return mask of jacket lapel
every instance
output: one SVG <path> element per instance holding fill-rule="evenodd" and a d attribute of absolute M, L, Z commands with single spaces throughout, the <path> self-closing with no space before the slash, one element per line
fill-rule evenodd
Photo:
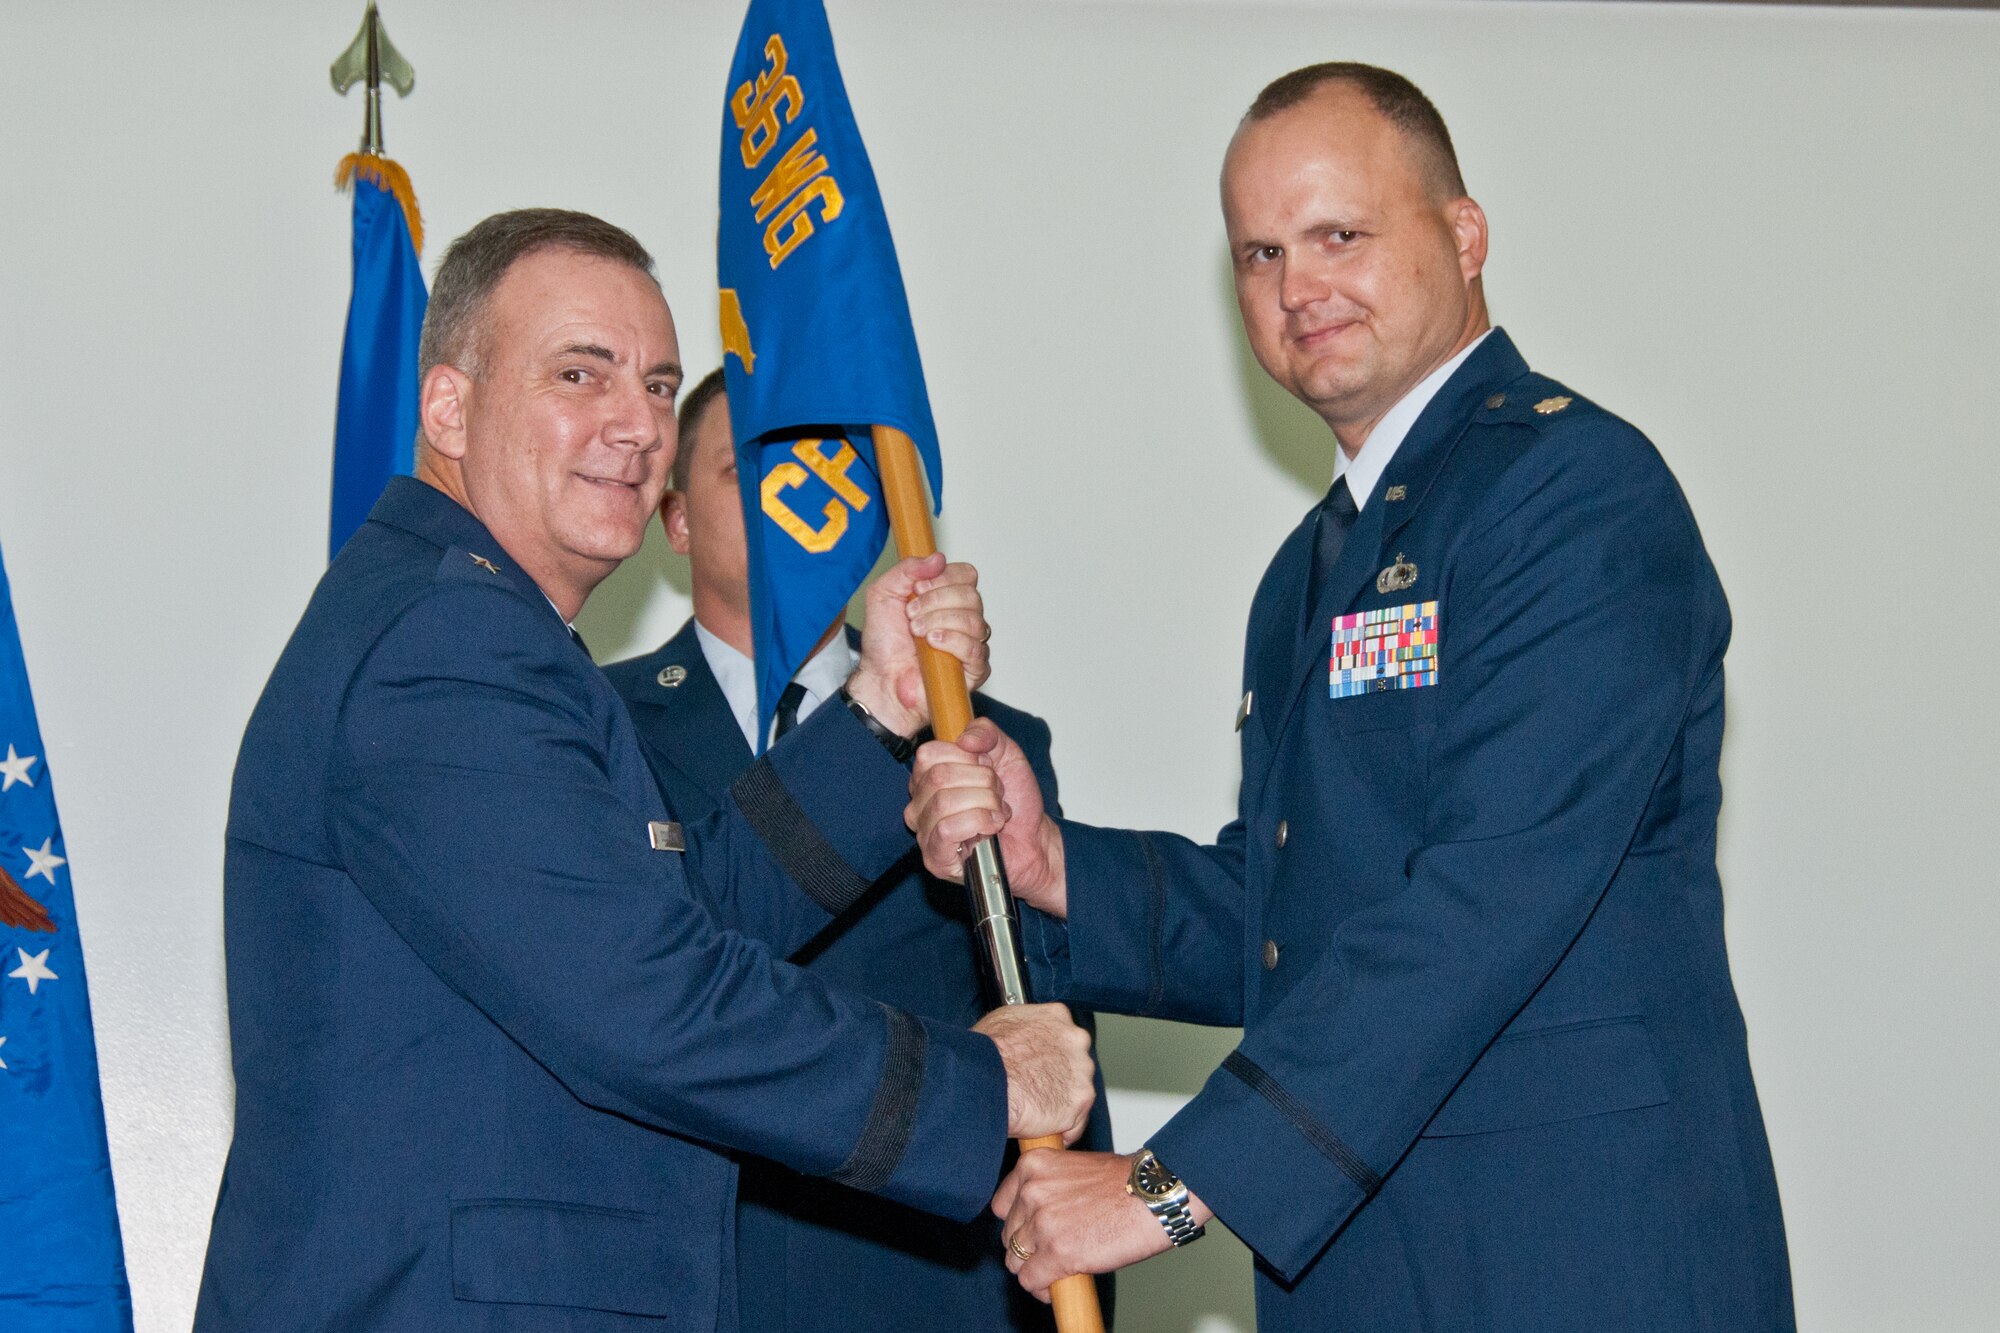
<path fill-rule="evenodd" d="M 1250 696 L 1250 714 L 1243 722 L 1244 791 L 1248 800 L 1259 790 L 1281 731 L 1278 725 L 1292 692 L 1304 610 L 1302 603 L 1314 529 L 1315 506 L 1285 540 L 1271 562 L 1255 596 L 1248 621 L 1245 687 Z"/>
<path fill-rule="evenodd" d="M 1315 679 L 1325 688 L 1330 668 L 1332 619 L 1347 612 L 1373 582 L 1389 553 L 1388 546 L 1419 510 L 1453 448 L 1486 398 L 1495 390 L 1527 373 L 1528 367 L 1503 330 L 1496 328 L 1432 397 L 1384 471 L 1347 538 L 1321 598 L 1305 615 L 1289 690 L 1274 737 L 1281 735 Z M 1300 600 L 1308 561 L 1299 561 Z M 1385 499 L 1399 487 L 1401 500 Z"/>
<path fill-rule="evenodd" d="M 1374 577 L 1382 541 L 1383 505 L 1372 500 L 1359 514 L 1342 547 L 1340 555 L 1316 604 L 1307 611 L 1295 647 L 1295 654 L 1276 734 L 1282 736 L 1292 715 L 1314 679 L 1324 684 L 1331 665 L 1331 619 L 1345 609 Z"/>
<path fill-rule="evenodd" d="M 1405 499 L 1384 505 L 1383 552 L 1391 556 L 1388 545 L 1418 512 L 1457 443 L 1490 396 L 1528 373 L 1529 368 L 1503 329 L 1496 328 L 1437 393 L 1384 473 L 1378 485 L 1378 499 L 1400 486 Z"/>
<path fill-rule="evenodd" d="M 725 801 L 729 785 L 754 759 L 716 678 L 706 661 L 691 618 L 669 642 L 645 660 L 644 672 L 633 698 L 635 720 L 653 752 L 719 806 Z M 686 672 L 677 686 L 659 684 L 660 672 Z"/>

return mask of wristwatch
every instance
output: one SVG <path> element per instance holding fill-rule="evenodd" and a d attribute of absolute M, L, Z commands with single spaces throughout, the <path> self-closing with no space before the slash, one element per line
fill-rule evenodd
<path fill-rule="evenodd" d="M 916 741 L 900 735 L 874 716 L 870 710 L 850 693 L 844 684 L 837 693 L 849 710 L 897 762 L 908 765 L 916 753 Z"/>
<path fill-rule="evenodd" d="M 1195 1223 L 1188 1206 L 1189 1191 L 1183 1182 L 1163 1165 L 1150 1148 L 1143 1148 L 1134 1159 L 1126 1186 L 1127 1192 L 1142 1202 L 1161 1223 L 1173 1245 L 1179 1248 L 1205 1235 L 1205 1226 Z"/>

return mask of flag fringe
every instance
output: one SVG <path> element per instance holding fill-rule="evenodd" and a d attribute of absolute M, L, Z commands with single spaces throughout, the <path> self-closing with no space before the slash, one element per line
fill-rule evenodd
<path fill-rule="evenodd" d="M 336 171 L 336 188 L 348 190 L 357 176 L 392 194 L 402 208 L 415 251 L 420 257 L 424 239 L 422 218 L 411 180 L 406 170 L 394 160 L 375 154 L 367 154 L 356 152 L 343 157 Z"/>

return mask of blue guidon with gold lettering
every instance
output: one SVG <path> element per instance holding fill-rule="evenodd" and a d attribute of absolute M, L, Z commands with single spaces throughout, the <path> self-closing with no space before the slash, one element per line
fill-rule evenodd
<path fill-rule="evenodd" d="M 936 500 L 942 497 L 938 443 L 888 221 L 840 74 L 820 0 L 754 0 L 747 13 L 725 96 L 718 243 L 721 329 L 727 385 L 746 515 L 760 712 L 765 735 L 782 689 L 868 574 L 889 534 L 868 427 L 895 426 L 913 438 Z"/>

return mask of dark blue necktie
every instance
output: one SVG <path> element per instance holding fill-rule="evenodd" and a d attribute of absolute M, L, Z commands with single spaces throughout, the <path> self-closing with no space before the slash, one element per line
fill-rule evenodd
<path fill-rule="evenodd" d="M 781 739 L 797 725 L 799 711 L 807 693 L 806 687 L 796 681 L 791 681 L 782 693 L 775 712 L 773 740 Z"/>
<path fill-rule="evenodd" d="M 1344 473 L 1336 479 L 1318 509 L 1315 521 L 1314 545 L 1305 598 L 1305 615 L 1311 616 L 1325 590 L 1326 581 L 1336 565 L 1346 538 L 1359 513 L 1351 495 Z"/>

